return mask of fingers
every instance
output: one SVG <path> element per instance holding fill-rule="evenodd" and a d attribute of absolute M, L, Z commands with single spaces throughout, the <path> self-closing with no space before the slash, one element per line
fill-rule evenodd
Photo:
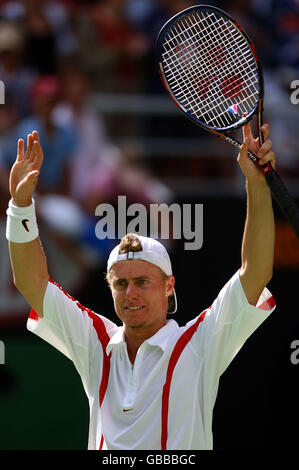
<path fill-rule="evenodd" d="M 263 165 L 269 162 L 274 169 L 276 164 L 275 153 L 272 151 L 269 152 L 267 152 L 267 154 L 261 159 L 259 161 L 260 164 Z"/>
<path fill-rule="evenodd" d="M 37 181 L 37 178 L 40 172 L 38 171 L 40 170 L 34 170 L 29 173 L 28 174 L 24 180 L 24 184 L 25 182 L 33 184 Z"/>
<path fill-rule="evenodd" d="M 243 132 L 243 142 L 241 146 L 240 147 L 239 158 L 245 158 L 248 156 L 248 152 L 250 145 L 252 135 L 251 132 L 251 128 L 249 123 L 248 123 L 242 128 Z"/>
<path fill-rule="evenodd" d="M 24 141 L 23 139 L 19 139 L 18 141 L 17 148 L 17 161 L 20 161 L 24 159 Z"/>
<path fill-rule="evenodd" d="M 33 144 L 35 141 L 40 142 L 39 135 L 37 131 L 33 131 L 32 133 L 27 135 L 27 138 L 26 153 L 24 153 L 24 142 L 23 138 L 18 140 L 17 153 L 17 160 L 20 161 L 24 159 L 31 161 L 34 159 Z"/>
<path fill-rule="evenodd" d="M 263 165 L 269 162 L 270 162 L 274 169 L 275 167 L 275 155 L 273 151 L 271 151 L 272 143 L 271 139 L 267 139 L 263 144 L 257 154 L 258 159 L 259 157 L 259 162 L 262 166 Z"/>
<path fill-rule="evenodd" d="M 252 140 L 253 138 L 251 127 L 250 121 L 242 127 L 243 137 L 243 141 L 245 141 L 247 139 Z"/>
<path fill-rule="evenodd" d="M 251 123 L 249 122 L 242 127 L 243 135 L 243 139 L 244 141 L 247 136 L 250 139 L 254 140 L 257 142 L 259 141 L 257 137 L 257 139 L 254 139 L 251 128 Z M 261 126 L 261 130 L 263 134 L 264 140 L 266 140 L 267 139 L 270 132 L 270 128 L 269 124 L 264 124 Z"/>
<path fill-rule="evenodd" d="M 272 141 L 269 139 L 267 139 L 262 145 L 259 150 L 257 154 L 257 156 L 261 161 L 265 156 L 270 150 L 272 146 Z"/>
<path fill-rule="evenodd" d="M 33 131 L 32 134 L 27 134 L 27 143 L 26 152 L 24 156 L 24 140 L 19 138 L 18 145 L 18 154 L 17 159 L 18 161 L 25 160 L 39 167 L 41 166 L 43 159 L 43 152 L 40 144 L 40 140 L 39 135 L 37 131 Z"/>
<path fill-rule="evenodd" d="M 247 136 L 244 141 L 240 148 L 239 154 L 238 156 L 238 160 L 246 159 L 248 155 L 249 146 L 250 142 L 249 138 Z"/>
<path fill-rule="evenodd" d="M 26 158 L 32 161 L 33 157 L 32 152 L 33 139 L 32 134 L 28 134 L 27 137 L 27 142 L 25 158 Z"/>
<path fill-rule="evenodd" d="M 263 134 L 264 140 L 266 140 L 267 139 L 270 132 L 270 128 L 269 124 L 264 124 L 261 126 L 261 130 Z"/>
<path fill-rule="evenodd" d="M 36 165 L 41 166 L 43 159 L 43 153 L 39 140 L 35 140 L 33 143 L 33 151 L 34 161 Z"/>
<path fill-rule="evenodd" d="M 40 142 L 39 135 L 37 131 L 34 131 L 32 132 L 33 140 L 36 141 Z"/>

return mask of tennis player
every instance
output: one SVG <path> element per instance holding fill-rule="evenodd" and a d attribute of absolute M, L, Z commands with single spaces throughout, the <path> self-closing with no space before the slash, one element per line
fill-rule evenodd
<path fill-rule="evenodd" d="M 32 307 L 27 325 L 28 329 L 47 341 L 72 360 L 81 377 L 90 405 L 89 449 L 152 450 L 213 449 L 212 414 L 217 394 L 219 379 L 244 343 L 275 308 L 275 301 L 266 287 L 272 275 L 274 243 L 274 220 L 270 194 L 263 175 L 247 157 L 248 147 L 261 158 L 261 163 L 270 162 L 275 167 L 275 157 L 268 139 L 269 125 L 263 125 L 265 141 L 261 148 L 252 134 L 248 123 L 243 130 L 243 144 L 239 154 L 238 161 L 246 179 L 247 197 L 247 215 L 242 243 L 241 266 L 226 283 L 211 306 L 181 328 L 174 319 L 167 319 L 167 312 L 175 313 L 177 306 L 171 262 L 163 245 L 155 240 L 129 233 L 111 252 L 107 266 L 107 278 L 121 326 L 83 306 L 73 298 L 49 276 L 46 259 L 39 237 L 32 195 L 37 183 L 43 157 L 43 151 L 36 131 L 28 135 L 26 148 L 23 140 L 18 141 L 17 158 L 10 175 L 11 198 L 7 212 L 7 235 L 15 284 Z"/>

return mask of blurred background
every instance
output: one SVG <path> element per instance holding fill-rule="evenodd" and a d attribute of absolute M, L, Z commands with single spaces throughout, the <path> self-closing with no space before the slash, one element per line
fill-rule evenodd
<path fill-rule="evenodd" d="M 95 235 L 95 208 L 105 201 L 117 209 L 117 195 L 126 195 L 128 205 L 137 202 L 149 207 L 152 203 L 203 204 L 203 245 L 199 251 L 184 250 L 184 240 L 168 240 L 166 244 L 172 258 L 179 306 L 176 318 L 179 324 L 184 324 L 211 304 L 220 289 L 239 267 L 241 240 L 246 211 L 244 179 L 236 163 L 237 153 L 233 147 L 202 131 L 186 119 L 169 100 L 158 77 L 154 57 L 155 39 L 164 22 L 179 11 L 194 4 L 186 0 L 17 0 L 0 2 L 0 78 L 5 84 L 5 103 L 0 105 L 0 339 L 4 345 L 5 357 L 0 365 L 0 449 L 87 449 L 89 410 L 80 379 L 71 362 L 53 348 L 26 330 L 26 321 L 30 308 L 13 286 L 5 230 L 9 171 L 15 159 L 17 139 L 24 138 L 35 129 L 39 131 L 45 157 L 36 195 L 40 234 L 47 257 L 51 276 L 83 304 L 116 321 L 110 294 L 104 280 L 107 256 L 118 240 L 99 240 Z M 298 444 L 299 407 L 297 397 L 299 366 L 291 361 L 291 343 L 299 338 L 299 311 L 296 298 L 299 278 L 299 243 L 274 202 L 276 225 L 275 271 L 269 287 L 277 303 L 276 310 L 248 341 L 222 377 L 214 414 L 214 449 L 296 449 Z M 264 121 L 271 124 L 271 138 L 277 157 L 277 168 L 294 198 L 299 202 L 299 104 L 291 104 L 292 82 L 299 79 L 299 0 L 246 0 L 208 1 L 202 2 L 220 7 L 238 20 L 254 42 L 264 70 L 265 88 Z"/>

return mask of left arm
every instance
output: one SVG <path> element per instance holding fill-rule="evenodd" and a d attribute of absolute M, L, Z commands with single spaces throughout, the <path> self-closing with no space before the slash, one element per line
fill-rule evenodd
<path fill-rule="evenodd" d="M 240 151 L 238 159 L 239 164 L 243 173 L 246 178 L 247 202 L 247 214 L 243 236 L 241 253 L 242 261 L 240 272 L 240 279 L 249 304 L 256 305 L 261 293 L 272 277 L 274 252 L 275 228 L 271 195 L 270 190 L 262 173 L 248 157 L 248 147 L 260 158 L 260 163 L 263 164 L 270 161 L 273 167 L 275 166 L 275 156 L 271 150 L 271 141 L 266 139 L 269 133 L 269 126 L 265 125 L 261 128 L 264 132 L 265 140 L 264 144 L 260 147 L 257 139 L 253 139 L 251 131 L 250 124 L 246 124 L 243 129 L 244 142 Z"/>

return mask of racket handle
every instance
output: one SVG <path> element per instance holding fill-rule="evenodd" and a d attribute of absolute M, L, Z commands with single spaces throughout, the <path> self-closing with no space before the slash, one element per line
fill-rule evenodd
<path fill-rule="evenodd" d="M 298 239 L 299 239 L 299 208 L 289 194 L 288 191 L 283 182 L 274 169 L 272 172 L 265 174 L 265 178 L 273 196 L 277 202 L 282 212 L 286 218 L 293 229 Z"/>
<path fill-rule="evenodd" d="M 289 194 L 288 191 L 283 182 L 269 162 L 265 165 L 260 165 L 258 157 L 252 152 L 248 150 L 248 155 L 251 160 L 258 166 L 263 173 L 273 196 L 277 202 L 283 214 L 288 221 L 293 230 L 299 240 L 299 208 Z M 219 133 L 216 133 L 221 137 L 235 146 L 240 148 L 242 144 L 237 140 Z"/>
<path fill-rule="evenodd" d="M 264 137 L 263 133 L 261 129 L 263 120 L 263 101 L 262 96 L 259 101 L 258 114 L 257 118 L 258 126 L 258 130 L 260 146 L 264 143 Z M 260 165 L 257 160 L 257 162 L 256 163 L 265 176 L 270 172 L 274 170 L 271 164 L 269 163 L 263 164 L 265 165 Z"/>
<path fill-rule="evenodd" d="M 288 221 L 290 225 L 293 229 L 298 239 L 299 239 L 299 208 L 289 194 L 287 189 L 280 177 L 276 172 L 270 163 L 260 166 L 257 160 L 256 163 L 264 174 L 267 183 L 269 187 L 274 198 L 278 204 L 281 210 L 285 217 Z M 260 146 L 264 143 L 264 138 L 263 134 L 261 130 L 262 118 L 262 108 L 261 106 L 258 118 L 258 126 Z"/>
<path fill-rule="evenodd" d="M 272 166 L 269 162 L 263 165 L 260 164 L 258 158 L 253 152 L 249 151 L 248 150 L 248 154 L 251 159 L 259 168 L 265 176 L 268 174 L 273 172 L 274 170 Z"/>

